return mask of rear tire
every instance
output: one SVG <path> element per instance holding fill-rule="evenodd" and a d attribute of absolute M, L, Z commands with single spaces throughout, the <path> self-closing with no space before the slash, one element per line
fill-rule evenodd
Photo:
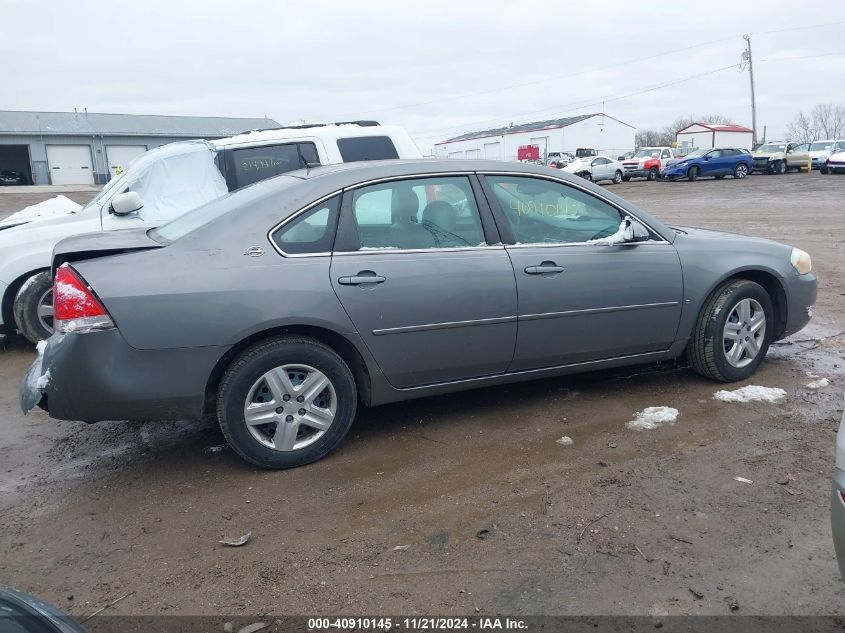
<path fill-rule="evenodd" d="M 623 175 L 622 178 L 623 182 L 628 182 L 632 179 L 630 178 L 632 177 Z"/>
<path fill-rule="evenodd" d="M 750 171 L 746 164 L 741 163 L 736 166 L 733 174 L 733 178 L 738 179 L 742 179 L 746 177 Z"/>
<path fill-rule="evenodd" d="M 48 270 L 31 276 L 24 283 L 18 291 L 13 303 L 13 315 L 18 329 L 26 339 L 35 344 L 42 340 L 49 338 L 53 334 L 52 289 L 52 279 Z"/>
<path fill-rule="evenodd" d="M 700 172 L 700 168 L 696 166 L 693 166 L 688 169 L 687 177 L 689 181 L 694 182 L 698 177 Z"/>
<path fill-rule="evenodd" d="M 346 435 L 354 419 L 357 408 L 357 391 L 354 378 L 348 366 L 334 350 L 316 340 L 294 336 L 284 336 L 260 342 L 245 351 L 232 362 L 222 378 L 218 394 L 217 413 L 222 432 L 234 452 L 247 461 L 262 468 L 275 469 L 293 468 L 319 460 L 337 447 Z M 295 393 L 282 401 L 283 396 L 273 391 L 257 400 L 253 396 L 259 397 L 257 387 L 268 373 L 293 366 L 305 369 L 284 370 L 284 376 L 299 374 L 300 380 L 310 372 L 328 379 L 328 386 L 316 396 L 335 401 L 316 405 L 320 407 L 334 406 L 333 417 L 321 434 L 296 415 L 299 406 Z M 251 402 L 254 406 L 265 402 L 272 406 L 266 411 L 268 422 L 260 425 L 247 426 L 245 409 Z M 278 433 L 283 432 L 287 424 L 296 424 L 293 434 L 297 444 L 306 444 L 300 448 L 275 448 L 267 445 L 283 441 L 276 439 Z M 300 406 L 311 408 L 312 403 L 307 400 Z M 317 438 L 308 444 L 309 433 Z M 298 411 L 304 416 L 305 407 Z"/>
<path fill-rule="evenodd" d="M 732 382 L 746 379 L 756 371 L 765 356 L 772 338 L 773 312 L 771 299 L 765 289 L 751 281 L 739 279 L 728 281 L 715 289 L 705 302 L 692 333 L 688 346 L 688 356 L 693 369 L 702 376 L 721 382 Z M 756 333 L 748 332 L 737 323 L 728 324 L 741 304 L 747 300 L 750 305 L 760 306 L 765 323 L 759 328 L 764 331 L 753 343 L 757 353 L 752 357 L 744 357 L 741 361 L 731 362 L 727 354 L 737 345 L 754 338 Z M 739 336 L 735 343 L 725 337 Z"/>

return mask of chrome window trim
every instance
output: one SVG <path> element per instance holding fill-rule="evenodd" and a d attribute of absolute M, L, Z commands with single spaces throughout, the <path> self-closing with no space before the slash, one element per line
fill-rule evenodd
<path fill-rule="evenodd" d="M 273 248 L 282 256 L 288 258 L 315 257 L 321 257 L 330 256 L 332 252 L 302 253 L 298 254 L 288 253 L 279 247 L 273 238 L 273 234 L 300 216 L 334 196 L 342 194 L 344 190 L 340 189 L 322 197 L 295 212 L 272 227 L 267 233 L 267 238 Z"/>
<path fill-rule="evenodd" d="M 388 248 L 377 248 L 370 250 L 346 251 L 336 251 L 330 254 L 336 257 L 345 256 L 378 255 L 383 255 L 413 253 L 417 254 L 455 252 L 494 250 L 504 250 L 506 245 L 500 244 L 494 245 L 472 246 L 438 248 L 414 249 Z"/>
<path fill-rule="evenodd" d="M 586 188 L 577 183 L 547 175 L 521 172 L 507 171 L 497 172 L 484 171 L 476 173 L 481 176 L 489 176 L 504 175 L 542 179 L 562 184 L 576 189 L 586 194 L 597 198 L 616 209 L 624 215 L 630 215 L 646 227 L 654 234 L 660 236 L 660 233 L 634 213 L 609 199 Z M 573 242 L 571 243 L 556 243 L 552 244 L 540 243 L 506 245 L 508 248 L 519 247 L 550 247 L 573 246 L 611 246 L 611 244 L 589 244 L 585 242 Z M 626 244 L 641 244 L 645 243 L 656 244 L 671 244 L 661 236 L 660 240 L 650 239 L 646 242 L 630 242 Z"/>

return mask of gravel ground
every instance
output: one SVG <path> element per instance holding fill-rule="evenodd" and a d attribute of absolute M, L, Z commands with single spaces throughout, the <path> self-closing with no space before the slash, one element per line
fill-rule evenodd
<path fill-rule="evenodd" d="M 611 189 L 669 222 L 771 237 L 810 251 L 819 280 L 819 301 L 810 327 L 775 347 L 750 384 L 784 388 L 788 397 L 779 404 L 729 404 L 712 399 L 719 386 L 680 366 L 650 366 L 494 388 L 364 410 L 340 450 L 316 464 L 284 473 L 253 470 L 226 448 L 220 432 L 209 422 L 87 424 L 51 421 L 41 411 L 23 418 L 17 406 L 18 382 L 34 354 L 27 345 L 9 340 L 0 358 L 0 580 L 34 592 L 79 616 L 133 591 L 108 612 L 120 614 L 452 614 L 487 613 L 540 614 L 845 614 L 845 584 L 839 581 L 830 536 L 828 494 L 835 432 L 841 412 L 845 335 L 844 177 L 794 174 L 686 183 L 630 182 Z M 642 408 L 663 405 L 681 410 L 677 422 L 651 431 L 633 432 L 624 426 Z M 0 193 L 0 216 L 31 203 L 18 194 Z M 250 532 L 253 539 L 243 548 L 223 548 L 217 540 Z M 830 387 L 810 391 L 808 371 L 831 379 Z M 570 447 L 555 442 L 564 434 L 575 440 Z"/>

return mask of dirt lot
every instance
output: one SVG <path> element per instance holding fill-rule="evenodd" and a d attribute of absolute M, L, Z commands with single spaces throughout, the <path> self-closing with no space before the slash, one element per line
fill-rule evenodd
<path fill-rule="evenodd" d="M 784 344 L 775 345 L 751 384 L 785 388 L 789 396 L 782 404 L 728 404 L 712 399 L 717 386 L 681 366 L 646 367 L 488 389 L 362 411 L 342 449 L 317 464 L 284 473 L 253 470 L 226 449 L 220 432 L 208 422 L 86 424 L 50 421 L 42 411 L 23 418 L 17 404 L 18 383 L 34 352 L 14 340 L 0 356 L 0 581 L 34 592 L 79 616 L 133 591 L 109 613 L 220 614 L 474 614 L 845 614 L 845 584 L 839 581 L 830 536 L 828 496 L 835 430 L 841 413 L 845 319 L 844 177 L 796 174 L 674 184 L 631 182 L 611 189 L 667 221 L 771 237 L 810 251 L 821 285 L 813 324 Z M 659 404 L 682 411 L 675 425 L 638 433 L 624 428 L 638 410 Z M 217 540 L 252 531 L 252 542 L 240 549 L 222 547 Z M 17 194 L 0 194 L 0 214 L 27 204 Z M 805 387 L 809 371 L 829 378 L 833 384 L 816 392 Z M 564 434 L 575 439 L 571 447 L 555 443 Z"/>

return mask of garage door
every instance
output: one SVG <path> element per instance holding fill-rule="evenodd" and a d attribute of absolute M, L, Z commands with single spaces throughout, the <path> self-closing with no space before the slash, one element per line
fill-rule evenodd
<path fill-rule="evenodd" d="M 146 151 L 146 146 L 131 146 L 111 145 L 106 147 L 107 158 L 110 175 L 113 178 L 117 173 L 118 167 L 125 170 L 131 161 L 139 155 Z"/>
<path fill-rule="evenodd" d="M 46 149 L 50 173 L 51 183 L 55 185 L 66 184 L 94 184 L 94 178 L 90 146 L 86 145 L 47 145 Z"/>
<path fill-rule="evenodd" d="M 480 149 L 474 149 L 472 150 L 466 150 L 466 158 L 469 159 L 479 159 L 480 157 Z"/>
<path fill-rule="evenodd" d="M 485 143 L 483 149 L 484 147 L 484 157 L 487 159 L 499 160 L 501 157 L 501 144 L 498 142 L 494 143 Z"/>

